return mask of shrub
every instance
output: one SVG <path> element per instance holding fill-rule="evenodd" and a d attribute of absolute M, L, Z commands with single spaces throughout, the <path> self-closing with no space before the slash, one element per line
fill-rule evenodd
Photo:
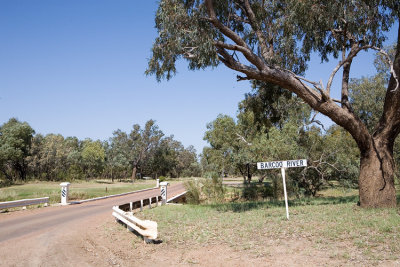
<path fill-rule="evenodd" d="M 246 183 L 242 191 L 242 198 L 246 200 L 256 200 L 258 197 L 258 188 L 256 184 L 252 183 L 248 184 L 249 183 Z"/>
<path fill-rule="evenodd" d="M 215 203 L 219 203 L 224 201 L 225 193 L 226 191 L 222 184 L 222 179 L 215 175 L 211 178 L 190 180 L 185 182 L 184 184 L 187 191 L 187 199 L 189 203 L 194 204 L 199 204 L 203 201 L 207 200 L 209 202 Z"/>
<path fill-rule="evenodd" d="M 222 184 L 222 180 L 218 175 L 214 174 L 210 180 L 210 178 L 203 180 L 203 191 L 206 195 L 208 200 L 212 202 L 223 202 L 225 195 L 225 191 L 226 191 Z"/>
<path fill-rule="evenodd" d="M 189 180 L 184 182 L 184 185 L 187 191 L 186 196 L 188 203 L 193 204 L 200 204 L 201 200 L 201 191 L 202 185 L 197 179 L 195 180 Z"/>
<path fill-rule="evenodd" d="M 269 183 L 265 183 L 261 185 L 257 183 L 251 183 L 249 184 L 245 184 L 244 188 L 242 189 L 242 193 L 241 197 L 246 200 L 251 200 L 251 201 L 255 200 L 268 198 L 273 199 L 275 199 L 275 191 L 273 187 Z"/>

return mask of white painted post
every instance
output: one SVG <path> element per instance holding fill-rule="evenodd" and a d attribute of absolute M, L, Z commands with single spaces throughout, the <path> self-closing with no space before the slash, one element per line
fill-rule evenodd
<path fill-rule="evenodd" d="M 71 184 L 68 182 L 64 182 L 60 184 L 61 188 L 61 204 L 64 205 L 68 205 L 69 186 Z"/>
<path fill-rule="evenodd" d="M 287 218 L 289 221 L 289 215 L 288 204 L 287 193 L 286 189 L 285 174 L 285 168 L 283 168 L 285 167 L 281 168 L 281 172 L 283 181 L 284 194 L 285 200 L 286 212 Z"/>
<path fill-rule="evenodd" d="M 161 187 L 160 192 L 161 190 L 162 205 L 165 205 L 167 202 L 167 187 L 169 183 L 167 182 L 161 182 L 160 185 Z"/>
<path fill-rule="evenodd" d="M 143 209 L 143 199 L 141 199 L 140 202 L 141 203 L 140 210 L 142 213 Z"/>
<path fill-rule="evenodd" d="M 133 204 L 134 203 L 130 202 L 130 212 L 132 212 L 133 208 Z"/>
<path fill-rule="evenodd" d="M 156 196 L 156 206 L 157 208 L 159 203 L 158 202 L 158 196 Z"/>
<path fill-rule="evenodd" d="M 160 184 L 159 179 L 156 180 L 157 184 L 156 182 L 156 187 L 159 188 L 160 186 Z"/>
<path fill-rule="evenodd" d="M 149 209 L 151 209 L 151 205 L 152 201 L 151 203 L 151 198 L 149 198 Z"/>

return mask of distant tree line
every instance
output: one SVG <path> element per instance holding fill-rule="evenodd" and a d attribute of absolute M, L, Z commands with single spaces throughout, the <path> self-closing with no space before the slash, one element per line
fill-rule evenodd
<path fill-rule="evenodd" d="M 0 126 L 0 182 L 9 184 L 19 180 L 26 181 L 32 179 L 51 181 L 100 178 L 117 179 L 149 177 L 155 178 L 160 176 L 179 177 L 201 176 L 201 170 L 195 150 L 192 145 L 186 148 L 172 136 L 165 136 L 153 120 L 148 120 L 143 128 L 136 123 L 129 134 L 120 130 L 115 131 L 112 137 L 105 141 L 86 139 L 81 141 L 76 137 L 65 137 L 59 134 L 51 134 L 45 135 L 37 134 L 27 122 L 22 122 L 12 117 L 9 121 Z"/>

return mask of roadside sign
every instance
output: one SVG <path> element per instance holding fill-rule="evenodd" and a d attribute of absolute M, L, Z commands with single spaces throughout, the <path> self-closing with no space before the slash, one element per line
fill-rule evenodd
<path fill-rule="evenodd" d="M 296 160 L 277 161 L 265 162 L 258 162 L 257 165 L 257 169 L 275 169 L 280 168 L 283 181 L 284 194 L 285 198 L 286 214 L 288 221 L 289 219 L 289 214 L 288 203 L 286 187 L 285 174 L 285 170 L 286 168 L 299 167 L 307 167 L 307 160 L 305 159 L 300 159 Z"/>
<path fill-rule="evenodd" d="M 280 161 L 262 162 L 258 162 L 257 165 L 257 169 L 270 169 L 283 168 L 302 167 L 307 167 L 307 160 L 305 159 L 299 159 L 297 160 L 292 160 Z"/>

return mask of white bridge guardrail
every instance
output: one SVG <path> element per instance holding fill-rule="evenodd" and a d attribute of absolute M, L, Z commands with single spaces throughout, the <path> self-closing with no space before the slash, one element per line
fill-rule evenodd
<path fill-rule="evenodd" d="M 45 197 L 41 198 L 29 199 L 15 200 L 17 201 L 0 202 L 0 210 L 3 209 L 11 208 L 16 207 L 23 207 L 31 205 L 43 204 L 44 202 L 45 206 L 47 206 L 49 202 L 49 197 Z"/>
<path fill-rule="evenodd" d="M 144 205 L 148 204 L 149 208 L 152 209 L 152 201 L 157 206 L 159 206 L 159 199 L 160 195 L 146 199 L 142 199 L 138 201 L 133 202 L 129 202 L 118 206 L 114 206 L 112 215 L 119 221 L 125 224 L 130 231 L 135 231 L 139 234 L 143 236 L 145 243 L 154 243 L 156 238 L 158 234 L 157 229 L 157 223 L 153 221 L 145 220 L 141 220 L 135 217 L 133 211 L 140 208 L 140 211 L 144 211 L 143 210 Z M 168 183 L 164 182 L 165 183 L 160 183 L 161 197 L 161 205 L 165 205 L 169 202 L 176 202 L 184 199 L 187 191 L 184 192 L 167 200 L 167 187 Z"/>
<path fill-rule="evenodd" d="M 183 198 L 184 198 L 187 192 L 188 191 L 184 191 L 184 192 L 173 197 L 167 200 L 167 203 L 178 201 Z"/>
<path fill-rule="evenodd" d="M 157 226 L 157 222 L 152 221 L 148 220 L 141 220 L 135 217 L 132 212 L 125 212 L 117 207 L 119 206 L 114 206 L 112 215 L 118 220 L 122 222 L 127 225 L 128 229 L 132 230 L 133 229 L 144 237 L 147 243 L 146 239 L 154 240 L 157 238 L 158 234 Z"/>

